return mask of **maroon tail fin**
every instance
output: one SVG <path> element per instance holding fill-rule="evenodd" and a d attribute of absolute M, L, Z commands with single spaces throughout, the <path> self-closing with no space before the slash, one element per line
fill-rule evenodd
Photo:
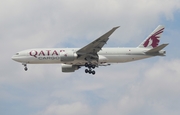
<path fill-rule="evenodd" d="M 160 41 L 160 38 L 164 30 L 164 26 L 160 25 L 145 39 L 138 47 L 143 48 L 154 48 L 158 46 Z"/>

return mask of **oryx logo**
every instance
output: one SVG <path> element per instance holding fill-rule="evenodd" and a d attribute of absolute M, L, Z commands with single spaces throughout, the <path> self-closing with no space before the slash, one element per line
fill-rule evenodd
<path fill-rule="evenodd" d="M 160 29 L 160 30 L 156 32 L 152 35 L 144 42 L 143 46 L 145 47 L 152 46 L 153 48 L 158 46 L 160 40 L 157 38 L 160 38 L 159 34 L 161 34 L 163 32 L 164 28 Z"/>

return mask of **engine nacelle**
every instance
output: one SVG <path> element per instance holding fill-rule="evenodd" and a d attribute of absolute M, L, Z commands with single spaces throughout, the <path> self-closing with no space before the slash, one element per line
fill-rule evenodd
<path fill-rule="evenodd" d="M 74 65 L 62 64 L 62 72 L 74 72 L 74 71 L 79 69 L 81 67 Z"/>
<path fill-rule="evenodd" d="M 73 61 L 77 58 L 77 54 L 73 52 L 61 52 L 60 55 L 61 62 L 64 62 Z"/>
<path fill-rule="evenodd" d="M 106 63 L 108 59 L 104 56 L 100 55 L 99 56 L 99 62 L 102 63 Z"/>

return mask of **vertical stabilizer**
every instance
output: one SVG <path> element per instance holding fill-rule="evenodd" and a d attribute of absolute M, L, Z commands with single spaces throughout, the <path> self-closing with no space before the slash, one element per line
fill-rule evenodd
<path fill-rule="evenodd" d="M 159 25 L 145 40 L 137 47 L 144 48 L 154 48 L 158 46 L 160 41 L 160 38 L 163 32 L 165 27 L 161 25 Z"/>

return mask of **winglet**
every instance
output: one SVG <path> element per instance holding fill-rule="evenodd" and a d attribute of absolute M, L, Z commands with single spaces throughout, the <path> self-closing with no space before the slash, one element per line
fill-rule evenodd
<path fill-rule="evenodd" d="M 116 29 L 120 27 L 121 26 L 116 26 L 118 27 L 115 27 L 112 29 Z"/>
<path fill-rule="evenodd" d="M 112 29 L 100 37 L 107 37 L 108 38 L 116 29 L 120 27 L 121 26 L 119 26 L 112 28 Z"/>

